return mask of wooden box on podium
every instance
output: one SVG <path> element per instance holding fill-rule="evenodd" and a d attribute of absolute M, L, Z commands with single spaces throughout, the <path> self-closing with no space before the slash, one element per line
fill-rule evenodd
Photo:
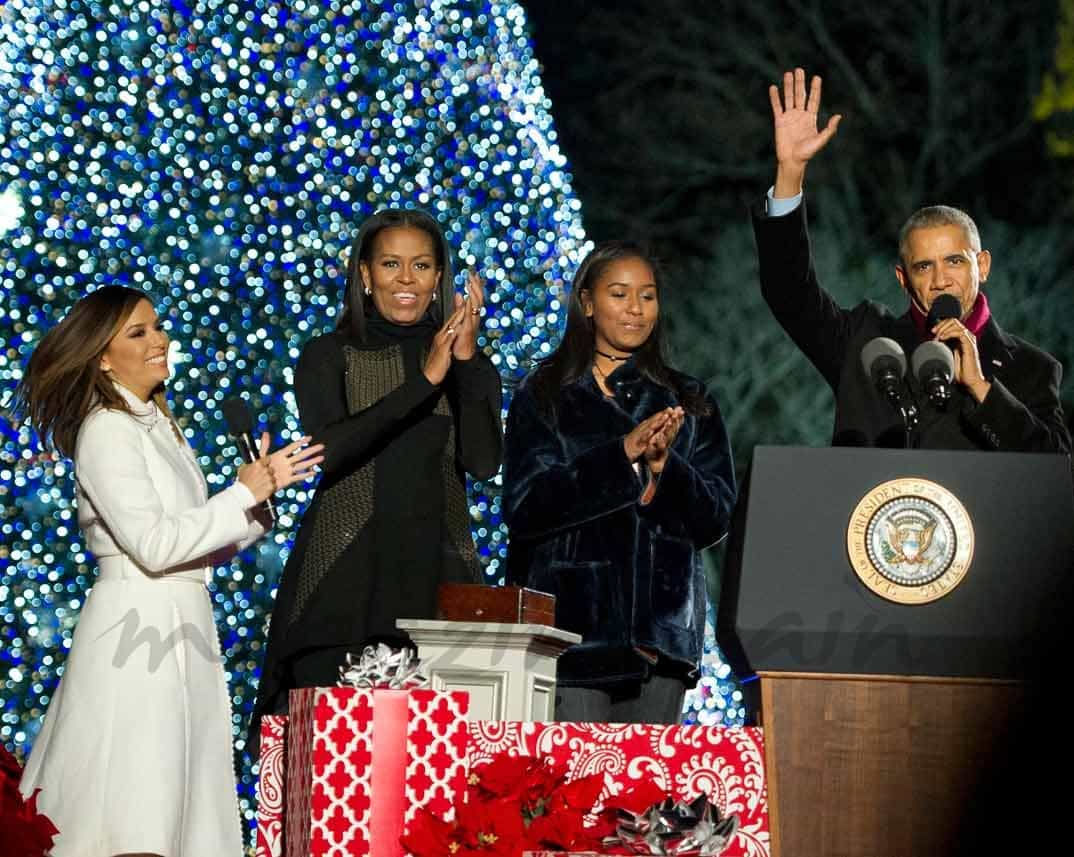
<path fill-rule="evenodd" d="M 496 587 L 473 584 L 452 584 L 439 587 L 438 620 L 397 620 L 397 627 L 407 632 L 418 648 L 419 657 L 427 664 L 433 690 L 463 690 L 470 694 L 469 720 L 474 721 L 554 721 L 557 658 L 570 646 L 580 642 L 581 636 L 554 627 L 555 597 L 520 587 Z"/>

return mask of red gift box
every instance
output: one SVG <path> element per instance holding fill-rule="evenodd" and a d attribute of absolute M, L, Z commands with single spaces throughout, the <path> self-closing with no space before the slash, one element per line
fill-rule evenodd
<path fill-rule="evenodd" d="M 267 715 L 261 719 L 259 775 L 257 790 L 257 832 L 255 846 L 255 857 L 283 857 L 283 803 L 285 770 L 287 715 Z"/>
<path fill-rule="evenodd" d="M 465 788 L 468 694 L 462 692 L 374 690 L 347 688 L 304 688 L 291 692 L 286 739 L 286 773 L 284 836 L 286 857 L 403 857 L 399 839 L 418 810 L 424 806 L 441 815 L 450 812 L 455 794 Z M 266 818 L 266 841 L 271 838 L 271 821 Z M 259 809 L 259 844 L 261 839 L 261 814 Z"/>
<path fill-rule="evenodd" d="M 770 847 L 762 733 L 760 729 L 704 726 L 574 723 L 539 723 L 479 721 L 469 724 L 471 742 L 468 761 L 471 768 L 500 754 L 547 757 L 568 765 L 568 782 L 599 772 L 605 776 L 605 786 L 595 810 L 599 811 L 610 797 L 616 796 L 641 779 L 650 780 L 677 800 L 691 801 L 704 792 L 725 816 L 737 812 L 741 824 L 735 836 L 722 853 L 722 857 L 769 857 Z"/>

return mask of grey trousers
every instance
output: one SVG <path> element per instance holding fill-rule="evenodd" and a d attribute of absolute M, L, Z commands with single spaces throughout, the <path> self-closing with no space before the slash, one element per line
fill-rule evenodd
<path fill-rule="evenodd" d="M 679 678 L 653 675 L 645 681 L 622 690 L 612 691 L 579 687 L 557 687 L 555 714 L 557 722 L 635 723 L 677 724 L 681 721 L 685 690 L 685 685 Z"/>

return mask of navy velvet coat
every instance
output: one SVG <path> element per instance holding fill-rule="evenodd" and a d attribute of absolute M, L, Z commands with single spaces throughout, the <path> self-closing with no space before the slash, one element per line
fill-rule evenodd
<path fill-rule="evenodd" d="M 721 540 L 726 534 L 736 494 L 733 464 L 726 431 L 715 400 L 706 395 L 712 413 L 701 417 L 686 415 L 650 504 L 638 504 L 649 475 L 643 466 L 639 474 L 626 457 L 622 439 L 642 420 L 663 408 L 678 404 L 674 392 L 646 379 L 629 360 L 608 377 L 615 398 L 605 397 L 590 374 L 560 389 L 555 416 L 542 414 L 532 391 L 532 375 L 519 387 L 510 406 L 505 439 L 504 480 L 504 514 L 511 531 L 507 580 L 556 595 L 557 626 L 583 635 L 582 644 L 570 648 L 559 661 L 558 681 L 565 686 L 607 686 L 645 678 L 648 662 L 637 650 L 657 652 L 685 677 L 694 675 L 703 650 L 706 592 L 700 550 Z M 699 381 L 680 375 L 683 384 L 703 389 Z"/>

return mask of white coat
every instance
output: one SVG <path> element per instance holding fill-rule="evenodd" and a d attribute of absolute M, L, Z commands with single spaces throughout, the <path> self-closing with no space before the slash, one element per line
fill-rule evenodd
<path fill-rule="evenodd" d="M 79 520 L 87 547 L 98 559 L 98 576 L 82 609 L 61 678 L 19 785 L 24 795 L 41 788 L 38 806 L 59 828 L 52 857 L 88 857 L 147 852 L 170 857 L 238 857 L 242 852 L 232 748 L 231 709 L 207 584 L 213 564 L 224 560 L 265 532 L 252 513 L 255 497 L 239 482 L 209 498 L 204 477 L 188 444 L 179 442 L 168 419 L 153 405 L 117 386 L 136 414 L 99 409 L 86 418 L 78 436 L 74 458 Z"/>

